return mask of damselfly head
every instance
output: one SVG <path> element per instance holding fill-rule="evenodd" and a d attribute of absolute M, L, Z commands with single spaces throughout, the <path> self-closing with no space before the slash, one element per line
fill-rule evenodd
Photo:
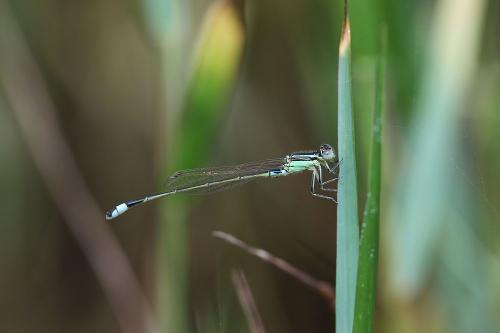
<path fill-rule="evenodd" d="M 335 152 L 331 145 L 327 144 L 324 144 L 320 146 L 320 155 L 323 159 L 328 160 L 333 160 L 337 157 L 336 156 Z"/>

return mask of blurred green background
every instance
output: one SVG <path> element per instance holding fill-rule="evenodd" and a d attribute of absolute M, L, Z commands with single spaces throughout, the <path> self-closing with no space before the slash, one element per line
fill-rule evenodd
<path fill-rule="evenodd" d="M 210 196 L 169 199 L 139 207 L 110 223 L 104 220 L 104 211 L 117 203 L 160 190 L 165 178 L 176 169 L 230 164 L 282 156 L 295 150 L 314 149 L 326 142 L 336 145 L 337 65 L 343 1 L 218 1 L 196 0 L 0 1 L 0 332 L 244 332 L 249 330 L 230 277 L 232 268 L 243 268 L 267 332 L 333 332 L 334 316 L 329 304 L 303 285 L 267 264 L 210 236 L 213 230 L 222 230 L 268 251 L 318 278 L 333 283 L 335 275 L 335 206 L 310 196 L 308 175 L 252 183 Z M 362 208 L 365 197 L 371 114 L 374 106 L 375 68 L 381 26 L 389 32 L 384 123 L 381 243 L 376 332 L 498 332 L 500 328 L 500 113 L 500 1 L 453 0 L 417 1 L 351 1 L 353 99 L 356 127 L 359 195 Z"/>

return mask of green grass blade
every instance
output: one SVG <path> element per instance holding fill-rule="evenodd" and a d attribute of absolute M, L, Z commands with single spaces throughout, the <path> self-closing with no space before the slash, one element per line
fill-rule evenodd
<path fill-rule="evenodd" d="M 346 1 L 346 14 L 344 20 L 339 51 L 338 96 L 338 142 L 339 158 L 341 162 L 338 189 L 337 228 L 336 289 L 336 332 L 351 332 L 353 323 L 355 300 L 356 274 L 357 268 L 359 236 L 358 223 L 357 186 L 356 173 L 354 126 L 351 101 L 350 47 L 350 27 Z"/>
<path fill-rule="evenodd" d="M 380 190 L 381 184 L 381 167 L 382 115 L 384 92 L 385 54 L 385 39 L 382 39 L 381 52 L 377 63 L 376 74 L 375 107 L 373 116 L 371 149 L 368 190 L 361 232 L 357 277 L 356 298 L 354 324 L 353 332 L 358 333 L 366 333 L 373 332 L 374 308 L 376 295 L 379 243 Z"/>

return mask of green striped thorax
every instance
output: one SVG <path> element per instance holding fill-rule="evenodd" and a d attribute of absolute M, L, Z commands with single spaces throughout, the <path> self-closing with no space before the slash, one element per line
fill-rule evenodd
<path fill-rule="evenodd" d="M 291 173 L 304 171 L 307 170 L 313 170 L 319 167 L 324 166 L 330 171 L 331 167 L 327 162 L 332 162 L 336 159 L 336 155 L 334 150 L 331 145 L 327 144 L 323 144 L 318 151 L 297 152 L 287 156 L 287 159 L 285 167 L 286 171 Z"/>

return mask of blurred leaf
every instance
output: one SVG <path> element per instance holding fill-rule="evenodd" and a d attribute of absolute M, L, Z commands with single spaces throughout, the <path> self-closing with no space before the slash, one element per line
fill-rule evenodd
<path fill-rule="evenodd" d="M 144 13 L 146 17 L 146 24 L 153 35 L 155 35 L 159 42 L 167 42 L 185 37 L 185 31 L 187 19 L 188 5 L 187 3 L 181 0 L 144 0 Z"/>
<path fill-rule="evenodd" d="M 192 23 L 190 19 L 190 2 L 179 0 L 144 0 L 144 8 L 145 22 L 150 33 L 154 38 L 161 52 L 162 59 L 163 75 L 162 80 L 166 88 L 163 93 L 165 99 L 164 103 L 166 108 L 169 112 L 167 116 L 167 123 L 171 120 L 170 114 L 178 114 L 184 90 L 186 85 L 186 72 L 188 68 L 188 64 L 186 63 L 190 50 Z M 172 127 L 166 129 L 169 133 Z"/>
<path fill-rule="evenodd" d="M 400 302 L 396 307 L 411 303 L 424 293 L 424 287 L 432 286 L 438 306 L 442 308 L 447 317 L 446 328 L 454 332 L 494 332 L 496 325 L 491 289 L 491 279 L 486 268 L 487 257 L 480 241 L 480 229 L 484 225 L 484 217 L 479 214 L 475 185 L 467 171 L 468 164 L 474 162 L 475 149 L 467 151 L 463 136 L 464 116 L 467 111 L 477 112 L 467 104 L 473 85 L 486 5 L 486 1 L 456 1 L 443 0 L 438 2 L 429 40 L 429 53 L 425 68 L 421 90 L 415 108 L 417 116 L 410 138 L 411 150 L 405 166 L 399 176 L 395 193 L 391 202 L 391 209 L 387 229 L 391 243 L 387 253 L 391 262 L 390 285 Z M 412 314 L 416 323 L 419 317 Z M 432 276 L 435 283 L 428 283 Z"/>
<path fill-rule="evenodd" d="M 355 315 L 354 326 L 353 332 L 365 333 L 373 332 L 374 309 L 377 289 L 377 282 L 379 239 L 380 198 L 381 176 L 381 168 L 382 116 L 384 92 L 385 54 L 385 35 L 383 35 L 381 50 L 377 64 L 375 102 L 372 127 L 372 135 L 368 190 L 363 222 L 361 230 L 360 247 L 357 277 Z"/>
<path fill-rule="evenodd" d="M 170 171 L 202 166 L 209 160 L 222 124 L 227 99 L 233 87 L 241 56 L 244 40 L 243 30 L 236 10 L 231 1 L 221 0 L 212 4 L 206 15 L 200 32 L 192 70 L 192 75 L 184 101 L 183 111 L 174 127 L 176 131 L 173 135 L 173 149 L 169 155 L 170 159 L 164 169 Z M 186 197 L 165 199 L 161 214 L 161 220 L 167 222 L 160 227 L 160 267 L 165 270 L 160 275 L 162 294 L 162 303 L 166 332 L 188 332 L 188 272 L 187 235 L 189 208 Z"/>
<path fill-rule="evenodd" d="M 231 1 L 219 0 L 212 5 L 205 18 L 198 41 L 192 75 L 178 129 L 175 135 L 175 144 L 173 154 L 175 158 L 174 170 L 190 167 L 198 167 L 203 162 L 209 160 L 215 142 L 226 111 L 225 105 L 229 94 L 232 90 L 240 61 L 244 42 L 244 33 L 237 11 Z"/>
<path fill-rule="evenodd" d="M 355 295 L 359 237 L 358 221 L 357 187 L 356 172 L 354 124 L 351 103 L 350 45 L 350 27 L 346 1 L 346 14 L 344 19 L 339 51 L 338 114 L 338 143 L 340 166 L 340 170 L 338 186 L 337 229 L 336 291 L 336 332 L 351 332 L 354 318 Z"/>
<path fill-rule="evenodd" d="M 450 218 L 447 214 L 458 206 L 453 201 L 454 184 L 461 182 L 454 171 L 459 161 L 457 157 L 460 150 L 458 132 L 462 113 L 466 110 L 462 106 L 474 67 L 484 6 L 484 1 L 465 0 L 458 4 L 452 1 L 442 0 L 438 5 L 429 45 L 431 50 L 423 80 L 422 92 L 416 106 L 418 117 L 411 138 L 411 151 L 408 157 L 408 165 L 400 176 L 392 202 L 388 230 L 391 234 L 392 248 L 388 253 L 392 263 L 394 280 L 391 285 L 401 297 L 416 297 L 425 282 L 440 246 L 442 238 L 446 231 L 444 222 Z M 449 38 L 458 34 L 461 38 Z"/>

